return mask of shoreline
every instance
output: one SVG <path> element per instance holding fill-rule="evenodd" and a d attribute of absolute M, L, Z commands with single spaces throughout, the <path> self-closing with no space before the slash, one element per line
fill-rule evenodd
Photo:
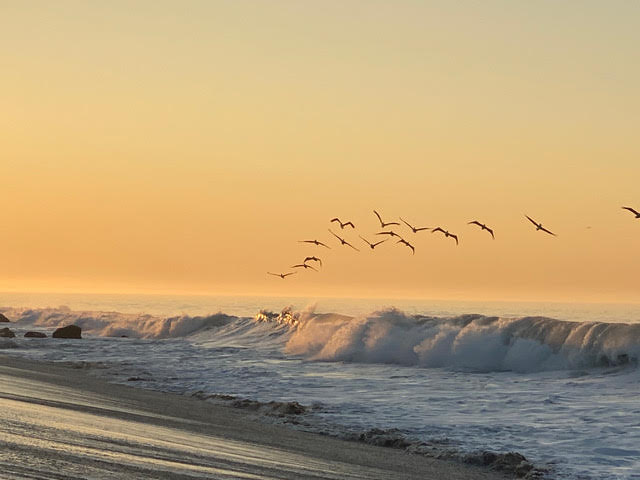
<path fill-rule="evenodd" d="M 495 480 L 513 477 L 487 468 L 407 453 L 403 450 L 381 447 L 292 429 L 284 425 L 258 422 L 242 410 L 176 394 L 158 392 L 104 381 L 91 376 L 82 370 L 0 354 L 0 429 L 7 441 L 0 453 L 0 466 L 12 478 L 24 478 L 37 472 L 43 478 L 111 477 L 130 478 L 195 478 L 370 479 L 402 478 L 411 479 L 478 479 Z"/>

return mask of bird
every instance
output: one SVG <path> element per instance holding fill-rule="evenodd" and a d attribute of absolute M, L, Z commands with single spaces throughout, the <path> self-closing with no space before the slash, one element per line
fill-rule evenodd
<path fill-rule="evenodd" d="M 634 209 L 630 207 L 623 207 L 621 208 L 629 211 L 634 214 L 636 219 L 640 219 L 640 212 L 639 212 Z"/>
<path fill-rule="evenodd" d="M 305 264 L 307 263 L 303 263 L 301 264 L 297 264 L 290 267 L 291 268 L 305 268 L 305 269 L 309 268 L 315 271 L 317 271 L 315 268 L 310 265 Z"/>
<path fill-rule="evenodd" d="M 383 231 L 381 232 L 377 232 L 376 235 L 387 235 L 392 236 L 390 237 L 397 236 L 398 238 L 402 238 L 399 235 L 392 231 Z"/>
<path fill-rule="evenodd" d="M 538 223 L 532 219 L 532 218 L 527 215 L 524 216 L 532 223 L 536 226 L 536 231 L 541 230 L 551 235 L 556 236 L 558 236 L 556 234 L 550 231 L 543 227 L 541 223 Z"/>
<path fill-rule="evenodd" d="M 410 248 L 411 248 L 413 254 L 415 254 L 415 250 L 414 246 L 410 244 L 410 243 L 405 240 L 401 238 L 395 243 L 401 243 L 405 245 Z"/>
<path fill-rule="evenodd" d="M 363 241 L 369 245 L 372 250 L 378 245 L 388 240 L 388 239 L 383 240 L 375 243 L 371 243 L 363 237 L 359 235 L 359 236 Z"/>
<path fill-rule="evenodd" d="M 314 239 L 315 240 L 302 240 L 297 242 L 304 243 L 309 243 L 314 244 L 318 246 L 321 246 L 331 249 L 329 246 L 319 241 Z"/>
<path fill-rule="evenodd" d="M 340 226 L 341 229 L 344 229 L 345 226 L 350 226 L 353 228 L 355 228 L 355 226 L 351 221 L 345 222 L 344 223 L 341 221 L 336 217 L 332 219 L 331 218 L 330 222 L 337 222 Z"/>
<path fill-rule="evenodd" d="M 386 226 L 391 225 L 401 225 L 397 222 L 383 222 L 383 221 L 380 215 L 377 211 L 373 210 L 374 213 L 377 217 L 381 225 L 381 228 L 386 228 Z"/>
<path fill-rule="evenodd" d="M 451 237 L 455 239 L 457 245 L 459 244 L 457 235 L 449 233 L 449 232 L 445 230 L 440 227 L 435 227 L 437 228 L 432 229 L 432 233 L 437 232 L 437 231 L 442 232 L 445 236 L 446 237 Z"/>
<path fill-rule="evenodd" d="M 283 279 L 285 279 L 287 276 L 296 274 L 297 272 L 279 273 L 266 272 L 270 275 L 281 277 Z"/>
<path fill-rule="evenodd" d="M 400 220 L 408 226 L 413 232 L 414 233 L 416 233 L 423 230 L 428 230 L 431 228 L 429 227 L 415 227 L 410 224 L 406 221 L 400 217 Z"/>
<path fill-rule="evenodd" d="M 474 224 L 480 226 L 482 230 L 487 230 L 491 235 L 494 240 L 495 238 L 494 233 L 492 229 L 483 224 L 476 220 L 468 222 L 468 224 Z"/>
<path fill-rule="evenodd" d="M 322 260 L 319 258 L 315 256 L 308 256 L 304 259 L 303 263 L 307 264 L 305 263 L 308 261 L 312 261 L 319 262 L 319 264 L 322 268 Z"/>
<path fill-rule="evenodd" d="M 337 235 L 329 229 L 327 230 L 338 239 L 340 240 L 342 246 L 343 245 L 347 245 L 353 249 L 357 251 L 361 251 L 355 247 L 345 240 Z"/>

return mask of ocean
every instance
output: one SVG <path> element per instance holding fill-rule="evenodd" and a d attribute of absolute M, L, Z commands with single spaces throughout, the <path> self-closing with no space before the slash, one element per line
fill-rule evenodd
<path fill-rule="evenodd" d="M 292 427 L 345 438 L 401 439 L 410 451 L 466 460 L 481 452 L 518 452 L 547 473 L 548 478 L 573 479 L 640 479 L 640 305 L 494 302 L 454 302 L 419 300 L 127 295 L 37 294 L 0 293 L 0 311 L 12 320 L 16 338 L 0 340 L 1 353 L 69 364 L 112 382 L 195 396 L 206 401 L 250 400 L 249 405 L 265 405 L 269 402 L 299 402 L 307 411 L 295 419 L 265 414 L 269 409 L 254 408 L 261 421 L 288 421 Z M 51 334 L 55 328 L 73 323 L 83 328 L 83 340 L 36 339 L 22 336 L 31 329 Z"/>

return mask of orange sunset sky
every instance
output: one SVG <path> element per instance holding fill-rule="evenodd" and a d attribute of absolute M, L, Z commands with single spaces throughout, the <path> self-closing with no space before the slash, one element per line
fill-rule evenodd
<path fill-rule="evenodd" d="M 640 222 L 621 206 L 640 208 L 640 2 L 617 1 L 247 1 L 0 1 L 0 206 L 0 291 L 132 292 L 503 299 L 640 302 Z M 355 245 L 366 248 L 357 233 L 373 240 L 378 229 L 374 208 L 388 221 L 402 217 L 415 224 L 446 228 L 460 236 L 460 246 L 436 233 L 399 231 L 417 247 L 415 256 L 405 247 L 387 242 L 374 252 L 340 247 L 327 231 L 331 217 L 354 221 L 357 229 L 344 234 Z M 303 272 L 283 280 L 265 273 L 282 272 L 312 253 L 325 260 L 322 272 Z M 496 240 L 466 222 L 477 219 L 495 229 Z M 537 232 L 523 214 L 540 221 L 559 236 Z M 329 242 L 331 251 L 296 243 L 307 238 Z"/>

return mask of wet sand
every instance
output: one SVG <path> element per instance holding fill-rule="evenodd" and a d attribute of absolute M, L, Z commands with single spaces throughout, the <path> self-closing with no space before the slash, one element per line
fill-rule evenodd
<path fill-rule="evenodd" d="M 367 445 L 293 430 L 284 426 L 258 423 L 239 410 L 179 395 L 155 392 L 107 383 L 92 377 L 82 370 L 0 355 L 0 470 L 3 479 L 185 479 L 202 478 L 225 479 L 448 479 L 456 480 L 475 479 L 497 480 L 507 478 L 490 470 L 406 453 L 398 450 Z"/>

